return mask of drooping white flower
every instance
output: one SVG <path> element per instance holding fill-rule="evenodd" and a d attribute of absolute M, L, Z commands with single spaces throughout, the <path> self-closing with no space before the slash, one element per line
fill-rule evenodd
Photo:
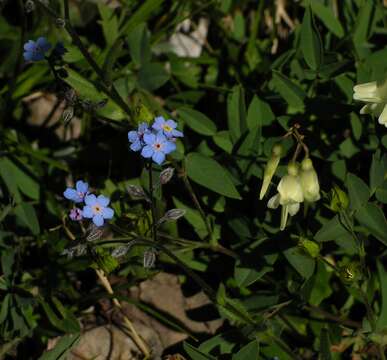
<path fill-rule="evenodd" d="M 281 224 L 280 229 L 283 230 L 286 226 L 288 215 L 293 216 L 298 212 L 300 207 L 300 203 L 304 201 L 304 197 L 302 188 L 300 182 L 298 166 L 296 163 L 293 162 L 288 164 L 288 174 L 283 177 L 280 181 L 277 187 L 278 193 L 274 196 L 268 201 L 268 207 L 275 209 L 280 205 L 282 206 L 281 219 Z"/>
<path fill-rule="evenodd" d="M 387 127 L 387 80 L 381 83 L 374 81 L 370 82 L 356 85 L 353 89 L 354 90 L 353 99 L 360 101 L 368 103 L 362 107 L 359 114 L 372 114 L 378 117 L 378 123 Z"/>
<path fill-rule="evenodd" d="M 272 154 L 265 167 L 263 181 L 260 193 L 260 200 L 262 200 L 266 193 L 270 184 L 272 178 L 278 166 L 282 152 L 282 146 L 279 144 L 277 144 L 273 146 L 272 150 Z"/>
<path fill-rule="evenodd" d="M 318 179 L 317 174 L 313 166 L 313 164 L 310 158 L 305 158 L 301 164 L 301 171 L 299 176 L 302 189 L 305 201 L 312 202 L 318 201 L 320 198 L 320 188 Z"/>

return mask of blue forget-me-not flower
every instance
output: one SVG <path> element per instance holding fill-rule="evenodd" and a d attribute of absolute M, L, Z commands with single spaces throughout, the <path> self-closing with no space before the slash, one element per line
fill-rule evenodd
<path fill-rule="evenodd" d="M 145 145 L 142 150 L 141 155 L 145 158 L 152 158 L 153 161 L 160 165 L 165 159 L 166 154 L 170 153 L 176 149 L 176 144 L 168 139 L 160 132 L 156 134 L 149 133 L 151 134 L 144 134 L 144 139 Z"/>
<path fill-rule="evenodd" d="M 139 151 L 144 145 L 143 137 L 145 133 L 150 132 L 147 123 L 144 122 L 139 124 L 138 129 L 137 131 L 132 131 L 128 132 L 128 139 L 130 143 L 131 141 L 130 149 L 134 151 Z"/>
<path fill-rule="evenodd" d="M 64 192 L 63 194 L 66 199 L 74 201 L 75 203 L 79 203 L 83 201 L 88 192 L 88 183 L 81 181 L 83 180 L 78 180 L 76 183 L 75 189 L 73 188 L 67 188 Z"/>
<path fill-rule="evenodd" d="M 183 133 L 177 130 L 176 131 L 177 124 L 176 122 L 170 119 L 166 120 L 161 116 L 155 118 L 155 122 L 151 127 L 157 131 L 161 131 L 165 136 L 169 138 L 176 137 L 183 137 Z"/>
<path fill-rule="evenodd" d="M 94 224 L 98 227 L 103 226 L 105 219 L 111 219 L 114 215 L 114 210 L 108 207 L 110 199 L 100 194 L 97 198 L 94 194 L 90 194 L 85 197 L 85 202 L 86 206 L 83 207 L 83 218 L 91 218 Z"/>
<path fill-rule="evenodd" d="M 42 37 L 39 37 L 36 41 L 30 40 L 28 42 L 24 44 L 24 52 L 23 56 L 26 61 L 39 61 L 44 59 L 45 55 L 45 54 L 51 47 L 51 45 L 46 38 Z"/>

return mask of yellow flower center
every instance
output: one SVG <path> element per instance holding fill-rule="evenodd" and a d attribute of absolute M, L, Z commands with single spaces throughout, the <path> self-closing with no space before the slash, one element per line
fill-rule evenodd
<path fill-rule="evenodd" d="M 163 129 L 167 132 L 168 132 L 172 131 L 172 127 L 171 127 L 168 125 L 164 124 L 163 127 Z"/>
<path fill-rule="evenodd" d="M 93 208 L 93 212 L 97 214 L 101 213 L 102 209 L 100 205 L 94 205 Z"/>

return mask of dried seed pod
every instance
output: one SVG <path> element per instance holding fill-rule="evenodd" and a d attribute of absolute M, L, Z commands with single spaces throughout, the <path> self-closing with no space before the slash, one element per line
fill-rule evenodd
<path fill-rule="evenodd" d="M 161 171 L 159 178 L 161 184 L 163 185 L 169 182 L 173 176 L 174 174 L 175 169 L 171 167 L 169 167 Z"/>
<path fill-rule="evenodd" d="M 86 238 L 87 241 L 95 241 L 101 239 L 104 234 L 104 227 L 98 227 L 93 223 L 91 223 L 87 230 L 88 232 L 88 234 Z"/>
<path fill-rule="evenodd" d="M 145 251 L 144 253 L 143 264 L 144 268 L 152 268 L 155 266 L 156 258 L 156 251 L 154 248 L 150 248 L 150 249 Z"/>
<path fill-rule="evenodd" d="M 119 246 L 112 251 L 111 256 L 115 257 L 113 258 L 118 258 L 123 256 L 127 254 L 127 253 L 131 247 L 131 244 L 126 244 L 128 245 L 123 245 Z"/>
<path fill-rule="evenodd" d="M 127 185 L 127 190 L 130 196 L 140 198 L 145 198 L 146 196 L 146 195 L 142 187 L 136 185 L 131 184 Z"/>
<path fill-rule="evenodd" d="M 186 211 L 185 209 L 170 209 L 172 210 L 168 210 L 162 218 L 161 217 L 157 223 L 157 225 L 161 225 L 163 223 L 167 221 L 175 221 L 185 215 Z"/>
<path fill-rule="evenodd" d="M 69 106 L 64 110 L 62 114 L 62 118 L 64 125 L 68 125 L 74 116 L 74 108 L 73 106 Z"/>

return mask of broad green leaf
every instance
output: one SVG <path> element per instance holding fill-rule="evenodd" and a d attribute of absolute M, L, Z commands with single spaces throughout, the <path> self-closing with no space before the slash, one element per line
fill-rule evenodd
<path fill-rule="evenodd" d="M 333 292 L 332 287 L 330 284 L 331 273 L 326 270 L 326 265 L 321 262 L 318 262 L 316 272 L 310 280 L 313 284 L 310 294 L 309 299 L 309 303 L 316 306 L 320 305 L 322 301 L 330 296 Z"/>
<path fill-rule="evenodd" d="M 233 143 L 235 143 L 247 129 L 246 118 L 246 111 L 244 89 L 239 85 L 234 87 L 232 91 L 229 95 L 227 99 L 228 128 L 232 139 Z"/>
<path fill-rule="evenodd" d="M 213 139 L 216 145 L 220 147 L 221 149 L 230 154 L 231 154 L 233 145 L 231 141 L 229 132 L 225 130 L 217 133 L 213 136 Z"/>
<path fill-rule="evenodd" d="M 320 334 L 320 359 L 323 360 L 330 360 L 332 359 L 331 352 L 331 344 L 330 342 L 328 329 L 324 328 L 322 328 Z"/>
<path fill-rule="evenodd" d="M 215 160 L 198 153 L 190 153 L 186 158 L 186 169 L 188 177 L 198 184 L 224 196 L 236 199 L 241 199 L 241 198 L 232 181 L 231 176 L 228 171 Z"/>
<path fill-rule="evenodd" d="M 363 180 L 358 177 L 354 174 L 348 173 L 346 183 L 348 189 L 350 201 L 350 205 L 353 210 L 356 210 L 365 204 L 366 204 L 370 196 L 370 191 L 368 187 Z"/>
<path fill-rule="evenodd" d="M 11 304 L 11 295 L 10 293 L 6 293 L 1 303 L 0 316 L 0 324 L 2 324 L 6 319 L 9 313 L 9 308 Z"/>
<path fill-rule="evenodd" d="M 39 200 L 39 184 L 31 177 L 18 166 L 9 158 L 3 157 L 0 161 L 0 175 L 7 186 L 9 191 L 14 197 L 17 202 L 21 201 L 20 191 L 29 197 L 34 200 Z M 34 152 L 30 151 L 30 155 Z"/>
<path fill-rule="evenodd" d="M 260 359 L 259 354 L 259 344 L 258 340 L 253 340 L 241 349 L 234 356 L 233 354 L 232 360 L 258 360 Z"/>
<path fill-rule="evenodd" d="M 199 350 L 188 343 L 184 341 L 183 346 L 183 347 L 187 354 L 189 355 L 192 360 L 216 360 L 216 358 L 210 355 L 204 353 L 200 351 Z"/>
<path fill-rule="evenodd" d="M 315 235 L 314 238 L 315 240 L 320 242 L 331 241 L 335 240 L 337 238 L 345 235 L 349 232 L 344 228 L 339 219 L 339 215 L 335 215 L 334 217 L 326 222 Z"/>
<path fill-rule="evenodd" d="M 330 31 L 340 38 L 344 37 L 344 30 L 338 18 L 334 14 L 332 10 L 319 1 L 312 0 L 310 3 L 314 15 L 318 17 Z"/>
<path fill-rule="evenodd" d="M 387 222 L 383 212 L 380 207 L 379 207 L 373 203 L 369 203 L 364 206 L 358 209 L 355 215 L 356 219 L 371 232 L 371 234 L 379 240 L 385 245 L 387 246 Z"/>
<path fill-rule="evenodd" d="M 297 85 L 284 75 L 276 71 L 273 71 L 273 83 L 275 88 L 287 103 L 293 108 L 298 109 L 302 108 L 304 104 L 304 99 L 306 95 L 304 91 Z"/>
<path fill-rule="evenodd" d="M 264 276 L 267 273 L 273 270 L 273 268 L 269 266 L 264 266 L 262 269 L 258 270 L 252 268 L 248 268 L 239 266 L 236 266 L 234 272 L 234 277 L 239 287 L 246 287 L 254 283 Z"/>
<path fill-rule="evenodd" d="M 379 261 L 377 261 L 377 266 L 379 282 L 381 297 L 380 312 L 377 321 L 376 325 L 378 330 L 380 330 L 387 329 L 387 272 L 384 267 L 382 263 Z"/>
<path fill-rule="evenodd" d="M 380 158 L 380 152 L 376 152 L 378 153 L 373 154 L 371 166 L 370 171 L 370 184 L 371 192 L 373 193 L 383 184 L 384 180 L 385 168 L 383 159 Z"/>
<path fill-rule="evenodd" d="M 356 23 L 352 32 L 353 42 L 359 56 L 363 58 L 369 53 L 367 42 L 369 36 L 372 30 L 373 19 L 375 10 L 375 6 L 373 1 L 363 1 L 362 5 L 357 13 Z"/>
<path fill-rule="evenodd" d="M 177 110 L 179 117 L 183 120 L 186 125 L 196 132 L 202 135 L 212 136 L 216 134 L 217 129 L 215 123 L 204 114 L 196 110 L 186 107 L 182 107 Z"/>
<path fill-rule="evenodd" d="M 38 359 L 41 360 L 65 360 L 68 352 L 73 347 L 77 344 L 80 338 L 80 334 L 68 334 L 64 336 L 58 341 L 53 349 L 42 354 L 42 356 Z"/>
<path fill-rule="evenodd" d="M 92 101 L 102 101 L 107 96 L 100 92 L 93 83 L 81 75 L 76 71 L 70 68 L 65 68 L 68 76 L 63 79 L 66 83 L 75 89 L 80 96 L 88 99 Z"/>
<path fill-rule="evenodd" d="M 140 66 L 150 62 L 151 58 L 150 44 L 149 41 L 150 35 L 145 23 L 141 23 L 134 28 L 127 36 L 130 53 L 133 60 L 136 65 Z"/>
<path fill-rule="evenodd" d="M 110 7 L 101 3 L 98 4 L 98 9 L 102 20 L 101 23 L 103 32 L 107 45 L 110 46 L 115 42 L 118 37 L 118 20 L 116 16 L 115 15 L 114 10 Z"/>
<path fill-rule="evenodd" d="M 138 83 L 140 87 L 146 90 L 151 91 L 155 90 L 159 88 L 166 83 L 169 79 L 169 75 L 166 71 L 162 63 L 145 63 L 140 69 L 138 76 Z"/>
<path fill-rule="evenodd" d="M 311 11 L 309 6 L 307 6 L 304 15 L 301 27 L 300 38 L 300 45 L 305 61 L 309 67 L 313 70 L 318 70 L 322 62 L 322 58 L 323 54 L 321 39 L 317 29 L 314 23 L 313 15 Z"/>
<path fill-rule="evenodd" d="M 23 224 L 29 228 L 34 235 L 36 235 L 40 233 L 40 228 L 38 219 L 34 208 L 31 204 L 24 202 L 16 206 L 14 210 L 15 215 L 16 215 Z"/>
<path fill-rule="evenodd" d="M 266 126 L 271 124 L 275 120 L 275 116 L 272 111 L 269 104 L 258 97 L 255 94 L 249 106 L 247 116 L 247 126 L 250 130 L 255 128 L 258 126 Z"/>
<path fill-rule="evenodd" d="M 130 17 L 121 28 L 120 33 L 128 35 L 135 27 L 141 23 L 145 23 L 150 17 L 162 4 L 166 0 L 146 0 Z"/>
<path fill-rule="evenodd" d="M 310 257 L 303 252 L 299 247 L 294 247 L 286 250 L 283 253 L 286 258 L 289 262 L 294 268 L 303 278 L 308 279 L 313 275 L 315 268 L 315 260 Z"/>

